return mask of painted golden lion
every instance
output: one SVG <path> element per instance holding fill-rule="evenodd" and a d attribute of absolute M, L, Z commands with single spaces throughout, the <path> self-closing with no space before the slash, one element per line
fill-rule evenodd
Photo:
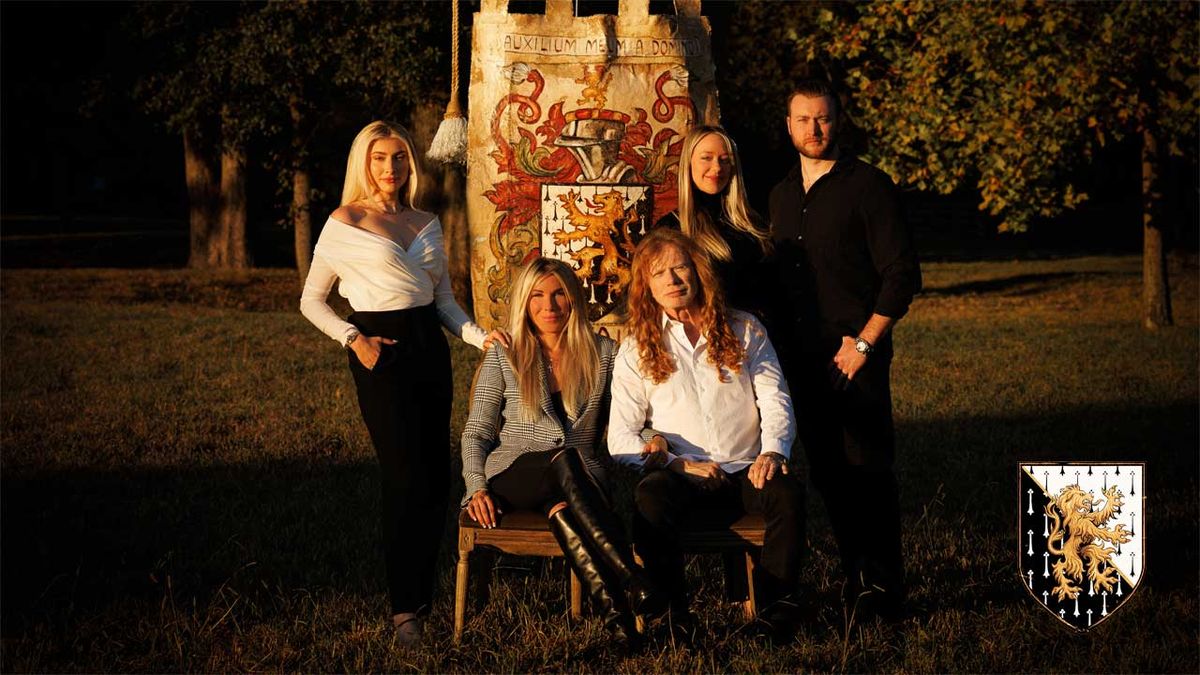
<path fill-rule="evenodd" d="M 597 283 L 615 284 L 612 291 L 619 292 L 628 284 L 631 274 L 628 267 L 634 246 L 630 242 L 630 224 L 636 220 L 632 208 L 626 210 L 622 194 L 614 188 L 606 192 L 597 193 L 593 198 L 595 202 L 583 200 L 588 209 L 598 213 L 590 213 L 580 210 L 576 204 L 580 199 L 579 193 L 572 191 L 558 196 L 566 211 L 566 217 L 573 230 L 564 229 L 554 233 L 556 244 L 569 246 L 572 241 L 588 238 L 600 248 L 588 247 L 570 253 L 572 258 L 582 263 L 576 273 L 584 284 Z M 601 258 L 599 277 L 592 279 L 592 260 L 597 257 Z M 619 243 L 613 239 L 613 231 L 624 234 L 624 241 Z"/>
<path fill-rule="evenodd" d="M 1099 510 L 1093 511 L 1093 497 L 1076 485 L 1068 485 L 1044 508 L 1051 522 L 1048 549 L 1051 554 L 1062 556 L 1052 567 L 1057 586 L 1051 592 L 1059 601 L 1076 598 L 1081 590 L 1085 565 L 1094 592 L 1111 591 L 1117 580 L 1117 572 L 1112 565 L 1110 556 L 1116 550 L 1105 546 L 1097 540 L 1114 544 L 1130 542 L 1130 536 L 1120 524 L 1111 530 L 1103 527 L 1122 505 L 1122 494 L 1114 485 L 1104 491 L 1105 503 Z"/>

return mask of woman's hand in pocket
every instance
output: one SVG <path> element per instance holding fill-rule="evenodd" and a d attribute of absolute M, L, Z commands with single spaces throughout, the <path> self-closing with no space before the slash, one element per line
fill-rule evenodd
<path fill-rule="evenodd" d="M 397 342 L 391 338 L 361 335 L 351 343 L 351 347 L 361 364 L 369 370 L 373 369 L 378 362 L 383 345 L 393 345 Z"/>

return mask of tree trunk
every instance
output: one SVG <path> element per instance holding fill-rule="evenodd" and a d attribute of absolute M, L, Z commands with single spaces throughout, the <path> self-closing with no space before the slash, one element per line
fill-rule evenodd
<path fill-rule="evenodd" d="M 312 237 L 310 203 L 311 187 L 310 173 L 305 166 L 296 166 L 293 171 L 293 191 L 292 214 L 294 230 L 294 244 L 298 274 L 302 283 L 307 278 L 312 256 Z"/>
<path fill-rule="evenodd" d="M 1143 130 L 1142 145 L 1142 201 L 1143 223 L 1143 297 L 1144 327 L 1152 330 L 1173 324 L 1162 227 L 1156 220 L 1161 193 L 1157 189 L 1157 171 L 1158 155 L 1156 138 L 1149 128 Z"/>
<path fill-rule="evenodd" d="M 245 151 L 240 148 L 227 148 L 222 151 L 221 160 L 220 232 L 221 240 L 221 259 L 218 267 L 237 269 L 247 269 L 251 264 L 246 237 L 246 194 Z"/>
<path fill-rule="evenodd" d="M 307 277 L 312 255 L 311 200 L 311 178 L 307 163 L 305 119 L 297 96 L 292 96 L 289 101 L 289 109 L 292 122 L 292 164 L 293 171 L 292 178 L 293 196 L 291 209 L 294 232 L 294 246 L 297 269 L 302 284 Z"/>
<path fill-rule="evenodd" d="M 188 267 L 197 269 L 211 267 L 210 249 L 216 244 L 213 235 L 217 228 L 217 195 L 215 160 L 194 134 L 184 132 L 185 178 L 187 187 L 189 216 L 189 252 Z"/>

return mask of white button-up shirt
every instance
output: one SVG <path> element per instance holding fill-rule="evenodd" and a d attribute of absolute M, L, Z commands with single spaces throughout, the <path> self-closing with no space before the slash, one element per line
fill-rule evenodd
<path fill-rule="evenodd" d="M 702 334 L 693 347 L 681 323 L 663 315 L 668 350 L 677 368 L 662 384 L 656 384 L 640 373 L 637 339 L 630 334 L 622 343 L 614 365 L 608 441 L 610 455 L 621 463 L 642 466 L 643 430 L 649 427 L 666 438 L 672 457 L 719 463 L 730 474 L 749 466 L 761 452 L 775 452 L 788 459 L 795 434 L 795 422 L 791 399 L 774 349 L 761 323 L 749 313 L 729 310 L 730 324 L 745 348 L 746 360 L 738 374 L 723 369 L 727 381 L 721 382 L 716 369 L 708 360 L 708 343 Z"/>

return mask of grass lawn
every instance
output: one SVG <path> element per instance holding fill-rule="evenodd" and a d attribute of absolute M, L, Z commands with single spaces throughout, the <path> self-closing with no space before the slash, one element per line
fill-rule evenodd
<path fill-rule="evenodd" d="M 1172 279 L 1177 326 L 1152 333 L 1139 327 L 1140 259 L 1103 257 L 1031 262 L 926 264 L 926 290 L 898 328 L 893 373 L 905 546 L 915 617 L 898 626 L 848 623 L 835 605 L 836 555 L 823 508 L 810 494 L 808 590 L 827 609 L 788 647 L 773 647 L 723 601 L 718 558 L 694 557 L 688 567 L 706 637 L 695 649 L 657 640 L 645 654 L 626 658 L 610 650 L 599 621 L 567 622 L 562 562 L 533 560 L 498 569 L 490 603 L 470 611 L 463 644 L 452 643 L 452 529 L 445 540 L 441 583 L 426 646 L 410 653 L 396 648 L 386 624 L 386 595 L 377 527 L 377 471 L 341 352 L 296 312 L 299 284 L 287 269 L 210 276 L 181 271 L 5 270 L 0 277 L 0 430 L 1 670 L 12 671 L 583 671 L 1200 672 L 1200 551 L 1197 269 L 1177 270 Z M 1016 562 L 1018 460 L 1146 461 L 1148 565 L 1136 595 L 1092 633 L 1075 634 L 1052 618 L 1024 590 Z M 450 437 L 457 444 L 477 352 L 455 342 L 456 402 Z"/>

